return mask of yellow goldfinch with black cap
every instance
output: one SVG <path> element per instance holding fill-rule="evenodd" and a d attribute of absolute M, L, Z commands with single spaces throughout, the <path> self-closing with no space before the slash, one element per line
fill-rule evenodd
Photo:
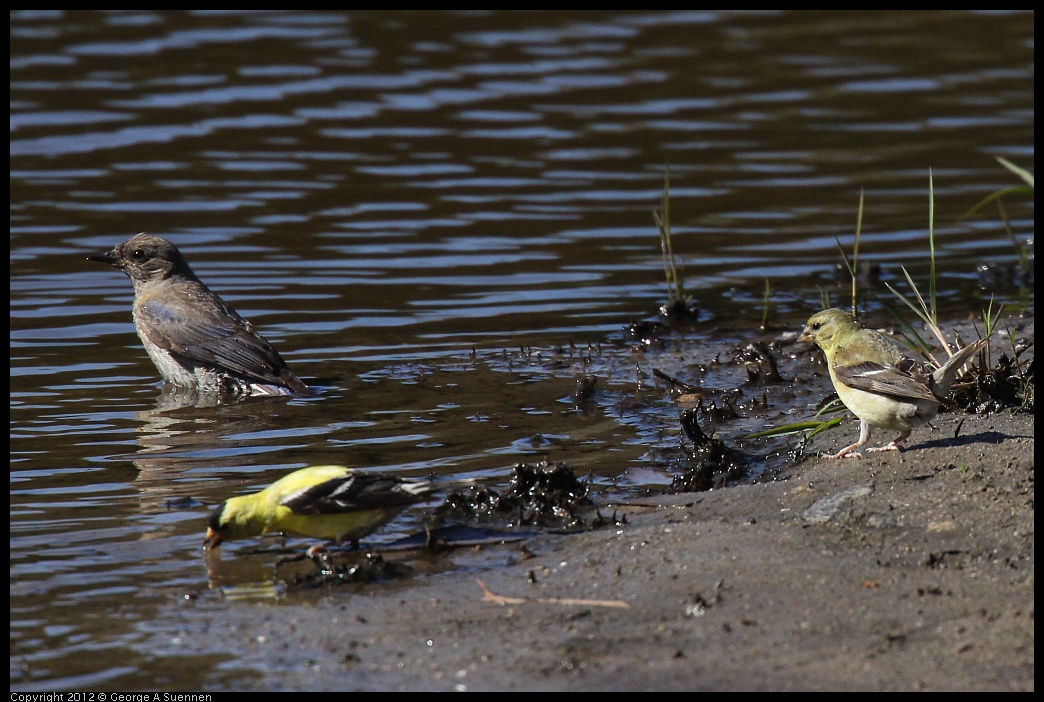
<path fill-rule="evenodd" d="M 988 339 L 981 339 L 959 350 L 936 370 L 925 362 L 911 359 L 896 341 L 880 332 L 862 327 L 853 315 L 837 308 L 820 311 L 809 319 L 798 341 L 815 343 L 823 350 L 833 386 L 844 405 L 861 420 L 859 441 L 826 458 L 859 457 L 857 450 L 869 441 L 871 426 L 897 432 L 898 436 L 886 445 L 867 449 L 871 451 L 901 450 L 899 444 L 909 436 L 912 430 L 929 422 L 937 413 L 940 404 L 945 400 L 951 385 L 963 366 L 988 344 Z"/>
<path fill-rule="evenodd" d="M 257 493 L 229 498 L 212 513 L 204 542 L 204 549 L 216 549 L 223 541 L 258 536 L 269 533 L 283 533 L 325 540 L 308 550 L 311 555 L 330 545 L 347 541 L 354 543 L 392 519 L 406 507 L 423 499 L 441 486 L 430 481 L 406 479 L 385 473 L 353 471 L 342 465 L 324 465 L 301 469 L 287 475 Z"/>

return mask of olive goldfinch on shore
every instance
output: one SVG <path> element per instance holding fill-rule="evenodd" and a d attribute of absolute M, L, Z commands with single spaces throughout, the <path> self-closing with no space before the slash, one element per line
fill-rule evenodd
<path fill-rule="evenodd" d="M 313 554 L 329 545 L 349 541 L 354 543 L 393 518 L 406 507 L 421 500 L 440 486 L 430 481 L 410 480 L 385 473 L 351 471 L 346 466 L 326 465 L 304 468 L 285 476 L 259 492 L 227 499 L 212 513 L 204 542 L 204 549 L 216 549 L 223 541 L 251 537 L 277 532 L 321 539 L 325 542 L 308 549 Z"/>
<path fill-rule="evenodd" d="M 964 365 L 988 344 L 988 339 L 981 339 L 959 350 L 938 369 L 909 357 L 895 340 L 879 332 L 865 328 L 850 314 L 840 309 L 828 309 L 813 315 L 808 321 L 798 341 L 816 343 L 825 354 L 831 380 L 840 399 L 848 409 L 860 419 L 860 434 L 857 442 L 826 458 L 860 457 L 856 450 L 869 442 L 871 426 L 900 433 L 889 444 L 867 449 L 871 451 L 900 450 L 900 443 L 908 437 L 913 429 L 928 423 L 935 416 L 953 381 Z"/>

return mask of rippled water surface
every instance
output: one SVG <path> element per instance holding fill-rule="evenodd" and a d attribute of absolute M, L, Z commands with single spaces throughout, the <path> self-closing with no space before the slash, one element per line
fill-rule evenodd
<path fill-rule="evenodd" d="M 926 281 L 931 177 L 941 306 L 948 313 L 982 308 L 991 292 L 1015 307 L 1033 300 L 1022 280 L 977 274 L 980 265 L 1004 271 L 1033 233 L 1032 196 L 1013 194 L 969 214 L 982 197 L 1020 183 L 995 156 L 1033 171 L 1033 13 L 1024 12 L 815 13 L 627 12 L 102 12 L 11 12 L 11 685 L 20 690 L 178 689 L 236 685 L 234 669 L 153 642 L 173 599 L 235 593 L 267 602 L 282 595 L 267 556 L 230 544 L 216 573 L 201 554 L 207 512 L 228 496 L 257 489 L 297 466 L 334 462 L 416 476 L 467 477 L 502 485 L 518 461 L 566 462 L 602 485 L 636 490 L 670 481 L 670 454 L 678 451 L 677 401 L 650 371 L 661 366 L 715 394 L 744 382 L 735 367 L 707 368 L 715 355 L 758 339 L 767 296 L 774 338 L 798 327 L 825 295 L 842 305 L 848 292 L 835 281 L 839 242 L 850 252 L 863 193 L 860 259 L 880 265 L 881 280 L 902 286 L 901 264 Z M 181 248 L 199 276 L 258 327 L 320 395 L 198 407 L 168 401 L 130 323 L 131 284 L 123 275 L 86 259 L 141 231 L 167 236 Z M 700 319 L 659 344 L 636 352 L 625 330 L 634 321 L 651 320 L 668 295 L 654 211 L 660 207 L 668 168 L 672 241 L 686 290 L 695 297 Z M 804 414 L 820 397 L 796 395 L 789 406 L 718 429 L 726 437 Z M 415 509 L 383 530 L 377 541 L 409 532 L 421 517 Z M 871 313 L 895 299 L 879 283 L 862 294 Z M 584 375 L 596 377 L 599 391 L 587 402 L 573 395 Z"/>

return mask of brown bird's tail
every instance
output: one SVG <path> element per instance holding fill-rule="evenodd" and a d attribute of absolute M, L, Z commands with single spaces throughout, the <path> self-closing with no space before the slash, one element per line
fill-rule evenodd
<path fill-rule="evenodd" d="M 948 394 L 951 385 L 963 367 L 980 351 L 988 345 L 988 338 L 978 340 L 957 351 L 938 369 L 934 371 L 932 375 L 934 382 L 933 391 L 938 397 L 943 398 Z"/>

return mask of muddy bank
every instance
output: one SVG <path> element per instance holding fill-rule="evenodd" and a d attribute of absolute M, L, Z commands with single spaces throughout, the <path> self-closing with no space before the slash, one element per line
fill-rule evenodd
<path fill-rule="evenodd" d="M 573 535 L 542 535 L 517 544 L 486 547 L 482 556 L 497 566 L 292 596 L 282 605 L 231 602 L 208 596 L 185 601 L 169 620 L 179 622 L 160 634 L 164 647 L 226 660 L 220 671 L 199 681 L 206 689 L 399 690 L 1034 690 L 1034 429 L 1032 416 L 1005 414 L 966 418 L 957 441 L 952 439 L 955 417 L 940 416 L 939 431 L 915 434 L 908 450 L 844 461 L 808 460 L 787 480 L 662 498 L 658 503 L 615 505 L 626 525 Z M 835 431 L 816 448 L 836 451 L 849 436 Z M 485 599 L 479 578 L 493 595 L 512 599 L 503 603 Z"/>

